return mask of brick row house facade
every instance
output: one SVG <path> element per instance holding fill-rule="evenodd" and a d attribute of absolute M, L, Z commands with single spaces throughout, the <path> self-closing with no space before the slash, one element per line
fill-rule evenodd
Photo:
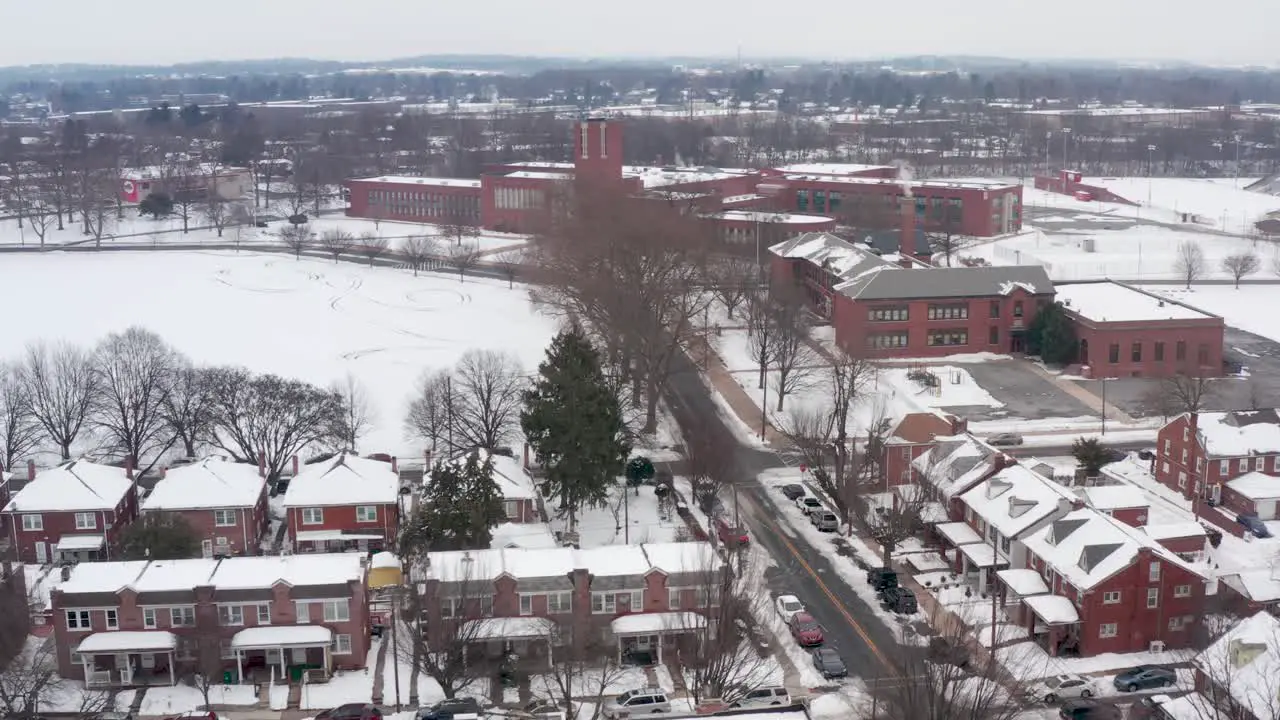
<path fill-rule="evenodd" d="M 303 466 L 290 481 L 285 496 L 289 544 L 298 552 L 315 552 L 355 550 L 365 551 L 388 549 L 395 540 L 399 524 L 399 477 L 394 464 L 361 457 L 348 453 L 341 453 L 329 459 Z"/>
<path fill-rule="evenodd" d="M 472 646 L 468 649 L 476 659 L 494 660 L 511 650 L 534 667 L 554 662 L 555 647 L 570 643 L 597 643 L 602 638 L 623 657 L 630 652 L 650 652 L 661 662 L 662 653 L 678 645 L 681 637 L 707 627 L 714 617 L 726 568 L 712 546 L 704 542 L 607 546 L 581 550 L 569 548 L 525 549 L 516 548 L 429 553 L 423 566 L 411 569 L 413 580 L 425 586 L 424 622 L 429 642 L 438 643 L 443 639 L 430 633 L 454 633 Z"/>
<path fill-rule="evenodd" d="M 915 461 L 936 446 L 938 437 L 952 437 L 964 434 L 967 430 L 967 422 L 950 414 L 936 411 L 906 414 L 893 428 L 884 443 L 883 455 L 879 464 L 882 475 L 881 479 L 885 487 L 906 484 L 917 484 L 923 478 L 914 466 Z"/>
<path fill-rule="evenodd" d="M 118 552 L 121 531 L 138 515 L 138 490 L 131 465 L 120 468 L 79 459 L 37 472 L 30 464 L 31 480 L 6 503 L 3 513 L 8 524 L 10 544 L 18 561 L 41 564 L 55 562 L 112 559 Z"/>
<path fill-rule="evenodd" d="M 365 557 L 357 554 L 319 555 L 83 563 L 67 570 L 67 579 L 51 592 L 59 675 L 84 680 L 91 688 L 172 684 L 195 671 L 219 676 L 224 670 L 234 670 L 238 682 L 296 681 L 306 668 L 314 680 L 328 677 L 333 670 L 362 668 L 370 645 Z"/>
<path fill-rule="evenodd" d="M 259 554 L 261 539 L 269 526 L 268 489 L 264 464 L 256 466 L 217 458 L 208 458 L 185 465 L 162 469 L 160 479 L 142 503 L 143 515 L 169 513 L 180 516 L 195 532 L 201 541 L 201 552 L 204 557 Z"/>
<path fill-rule="evenodd" d="M 1254 513 L 1264 520 L 1277 518 L 1276 504 L 1280 497 L 1280 414 L 1274 408 L 1252 411 L 1184 413 L 1168 422 L 1157 434 L 1157 447 L 1152 472 L 1157 481 L 1188 498 L 1226 507 L 1237 513 Z"/>

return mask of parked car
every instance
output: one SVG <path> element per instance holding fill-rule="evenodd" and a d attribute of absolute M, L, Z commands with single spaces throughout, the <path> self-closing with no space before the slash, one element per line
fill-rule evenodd
<path fill-rule="evenodd" d="M 820 500 L 813 496 L 807 495 L 797 499 L 794 504 L 806 514 L 808 514 L 816 510 L 824 509 L 824 506 Z"/>
<path fill-rule="evenodd" d="M 469 697 L 442 700 L 427 708 L 421 709 L 415 715 L 415 720 L 453 720 L 465 716 L 480 715 L 481 709 L 477 700 Z"/>
<path fill-rule="evenodd" d="M 602 711 L 605 718 L 612 720 L 639 716 L 648 714 L 671 713 L 671 703 L 665 691 L 655 687 L 630 690 L 607 702 Z"/>
<path fill-rule="evenodd" d="M 1117 706 L 1103 704 L 1090 700 L 1072 700 L 1065 702 L 1060 708 L 1058 717 L 1062 720 L 1122 720 L 1123 715 Z"/>
<path fill-rule="evenodd" d="M 189 711 L 166 717 L 166 720 L 219 720 L 219 716 L 214 711 Z M 103 713 L 97 716 L 105 720 L 115 720 L 116 717 L 123 715 L 127 718 L 133 718 L 131 713 L 122 714 L 120 713 Z M 355 707 L 364 707 L 358 705 Z"/>
<path fill-rule="evenodd" d="M 1098 689 L 1091 678 L 1076 674 L 1064 674 L 1046 678 L 1032 685 L 1027 692 L 1033 697 L 1042 700 L 1047 703 L 1053 703 L 1059 700 L 1078 698 L 1089 698 L 1098 694 Z"/>
<path fill-rule="evenodd" d="M 717 535 L 720 542 L 727 547 L 731 548 L 745 546 L 749 544 L 749 536 L 744 528 L 733 525 L 724 517 L 717 517 L 715 522 Z"/>
<path fill-rule="evenodd" d="M 880 592 L 887 588 L 898 586 L 898 576 L 896 571 L 886 567 L 868 569 L 866 577 L 868 582 L 876 592 Z"/>
<path fill-rule="evenodd" d="M 786 623 L 796 614 L 806 610 L 796 595 L 781 595 L 776 598 L 775 603 L 775 608 L 777 612 Z"/>
<path fill-rule="evenodd" d="M 1155 450 L 1150 449 L 1143 449 L 1138 452 L 1138 457 L 1143 460 L 1148 461 L 1153 460 L 1156 456 Z"/>
<path fill-rule="evenodd" d="M 563 720 L 567 715 L 564 708 L 551 701 L 543 700 L 533 700 L 519 710 L 512 713 L 514 717 L 527 718 L 535 720 Z"/>
<path fill-rule="evenodd" d="M 1107 448 L 1102 453 L 1106 463 L 1113 463 L 1123 461 L 1128 457 L 1128 453 L 1119 449 Z"/>
<path fill-rule="evenodd" d="M 839 530 L 840 522 L 836 514 L 828 510 L 816 510 L 809 513 L 810 523 L 817 529 L 822 532 L 835 532 Z"/>
<path fill-rule="evenodd" d="M 1258 516 L 1251 514 L 1241 514 L 1237 516 L 1237 522 L 1243 526 L 1257 538 L 1269 538 L 1273 536 L 1264 522 Z"/>
<path fill-rule="evenodd" d="M 747 692 L 742 699 L 734 704 L 734 708 L 750 708 L 780 706 L 789 706 L 793 703 L 786 688 L 778 686 L 769 686 L 754 689 Z"/>
<path fill-rule="evenodd" d="M 886 609 L 896 613 L 908 614 L 918 612 L 918 600 L 910 589 L 900 586 L 893 586 L 883 590 L 880 595 L 882 603 Z"/>
<path fill-rule="evenodd" d="M 1161 708 L 1163 704 L 1172 701 L 1171 695 L 1158 694 L 1144 697 L 1136 703 L 1130 706 L 1128 720 L 1172 720 L 1170 715 Z"/>
<path fill-rule="evenodd" d="M 934 663 L 951 665 L 961 668 L 969 667 L 971 660 L 969 650 L 961 643 L 949 638 L 934 636 L 929 641 L 927 659 Z"/>
<path fill-rule="evenodd" d="M 315 716 L 315 720 L 380 720 L 383 716 L 382 711 L 375 705 L 364 703 L 353 703 L 342 705 L 336 708 L 324 711 Z"/>
<path fill-rule="evenodd" d="M 1007 446 L 1017 446 L 1022 445 L 1023 441 L 1022 436 L 1016 433 L 1001 433 L 991 436 L 987 440 L 988 444 L 998 447 Z"/>
<path fill-rule="evenodd" d="M 1113 681 L 1114 686 L 1119 690 L 1130 692 L 1134 692 L 1140 689 L 1146 689 L 1172 686 L 1177 684 L 1177 675 L 1175 671 L 1164 667 L 1145 665 L 1128 669 L 1116 675 Z"/>
<path fill-rule="evenodd" d="M 784 496 L 793 502 L 798 499 L 805 496 L 807 492 L 804 486 L 799 484 L 788 484 L 781 486 L 780 489 Z"/>
<path fill-rule="evenodd" d="M 799 612 L 792 616 L 788 624 L 791 632 L 797 643 L 803 647 L 809 647 L 821 645 L 824 640 L 822 630 L 814 617 L 806 612 Z"/>
<path fill-rule="evenodd" d="M 825 647 L 816 649 L 811 652 L 814 666 L 826 679 L 841 678 L 847 677 L 848 672 L 846 667 L 837 651 L 832 648 Z"/>

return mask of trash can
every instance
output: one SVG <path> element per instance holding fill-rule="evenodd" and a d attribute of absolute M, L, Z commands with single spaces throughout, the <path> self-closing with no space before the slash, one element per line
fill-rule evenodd
<path fill-rule="evenodd" d="M 223 674 L 222 682 L 227 685 L 236 684 L 238 681 L 235 670 L 226 670 Z"/>

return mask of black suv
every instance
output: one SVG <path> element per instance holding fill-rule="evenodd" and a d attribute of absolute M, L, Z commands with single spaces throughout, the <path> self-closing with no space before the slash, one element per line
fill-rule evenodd
<path fill-rule="evenodd" d="M 880 567 L 867 569 L 866 579 L 873 589 L 879 593 L 885 589 L 898 586 L 898 576 L 896 571 L 886 567 Z"/>
<path fill-rule="evenodd" d="M 917 599 L 911 590 L 900 586 L 893 586 L 883 590 L 880 595 L 883 604 L 885 608 L 894 612 L 907 614 L 914 613 L 918 610 Z"/>
<path fill-rule="evenodd" d="M 479 715 L 481 710 L 477 701 L 473 698 L 457 698 L 443 700 L 428 708 L 419 710 L 416 715 L 416 720 L 453 720 L 454 716 L 467 715 Z"/>
<path fill-rule="evenodd" d="M 1059 715 L 1060 720 L 1122 720 L 1121 711 L 1116 706 L 1102 704 L 1091 700 L 1072 700 L 1064 703 L 1060 708 Z"/>

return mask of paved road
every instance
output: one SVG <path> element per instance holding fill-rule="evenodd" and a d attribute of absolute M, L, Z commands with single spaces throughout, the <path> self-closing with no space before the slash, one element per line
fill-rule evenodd
<path fill-rule="evenodd" d="M 738 496 L 741 516 L 754 541 L 776 561 L 777 567 L 766 573 L 772 592 L 776 593 L 784 589 L 800 596 L 824 628 L 828 643 L 839 649 L 851 673 L 867 680 L 890 676 L 885 664 L 893 656 L 896 642 L 889 630 L 872 612 L 870 607 L 853 593 L 833 569 L 827 558 L 806 544 L 796 542 L 778 528 L 772 507 L 765 498 L 766 491 L 754 478 L 767 469 L 786 466 L 777 454 L 741 445 L 722 419 L 708 389 L 699 377 L 699 370 L 681 353 L 673 362 L 673 372 L 665 390 L 665 397 L 673 415 L 682 428 L 697 426 L 720 439 L 714 447 L 735 448 L 729 464 L 732 475 L 740 480 Z"/>

